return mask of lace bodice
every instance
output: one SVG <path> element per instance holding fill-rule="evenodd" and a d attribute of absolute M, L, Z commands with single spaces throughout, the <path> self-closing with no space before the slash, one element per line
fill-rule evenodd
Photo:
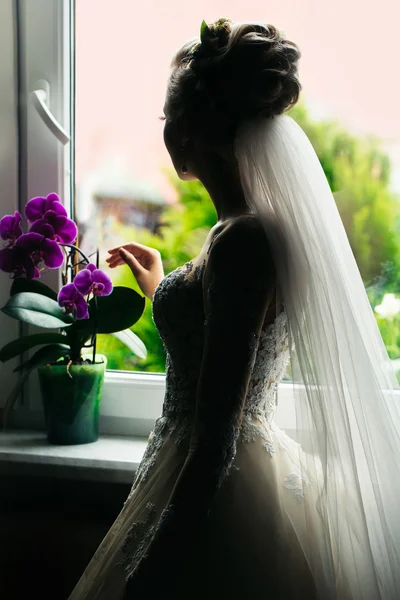
<path fill-rule="evenodd" d="M 159 285 L 154 296 L 153 309 L 153 318 L 162 339 L 167 356 L 166 369 L 166 391 L 163 412 L 164 416 L 173 419 L 194 414 L 197 384 L 199 378 L 204 339 L 204 324 L 203 291 L 201 281 L 203 266 L 198 267 L 191 274 L 191 262 L 184 269 L 180 268 L 168 274 Z M 286 315 L 283 311 L 273 323 L 264 325 L 256 345 L 244 410 L 245 415 L 266 418 L 269 423 L 273 420 L 277 387 L 285 372 L 289 359 L 289 352 Z"/>

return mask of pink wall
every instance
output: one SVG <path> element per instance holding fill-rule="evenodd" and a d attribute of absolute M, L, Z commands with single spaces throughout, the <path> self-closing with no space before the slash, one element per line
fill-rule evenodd
<path fill-rule="evenodd" d="M 400 56 L 398 42 L 400 11 L 397 0 L 289 0 L 270 2 L 263 0 L 204 0 L 200 3 L 187 0 L 148 0 L 139 3 L 132 0 L 77 0 L 77 181 L 82 181 L 88 172 L 115 156 L 124 157 L 128 168 L 133 175 L 160 181 L 159 168 L 170 164 L 162 142 L 162 123 L 158 118 L 162 113 L 165 88 L 171 56 L 182 42 L 198 33 L 202 18 L 209 22 L 223 16 L 240 21 L 249 20 L 273 23 L 300 46 L 303 55 L 299 69 L 305 97 L 317 114 L 337 116 L 355 132 L 373 133 L 384 138 L 400 170 L 400 122 L 398 104 L 400 93 Z"/>

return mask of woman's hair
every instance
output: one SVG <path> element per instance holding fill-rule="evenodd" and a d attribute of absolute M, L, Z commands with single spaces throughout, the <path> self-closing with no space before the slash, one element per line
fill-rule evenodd
<path fill-rule="evenodd" d="M 296 44 L 284 38 L 283 34 L 274 26 L 258 24 L 232 24 L 229 20 L 221 19 L 210 25 L 202 24 L 201 39 L 188 41 L 177 53 L 172 62 L 172 71 L 167 92 L 168 118 L 179 120 L 188 131 L 225 139 L 233 137 L 239 124 L 247 119 L 262 116 L 271 118 L 284 112 L 296 104 L 301 90 L 297 69 L 300 52 Z"/>

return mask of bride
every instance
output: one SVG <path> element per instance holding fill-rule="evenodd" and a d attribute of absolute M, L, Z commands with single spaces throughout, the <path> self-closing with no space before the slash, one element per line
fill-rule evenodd
<path fill-rule="evenodd" d="M 296 103 L 301 89 L 297 73 L 299 48 L 272 25 L 234 24 L 222 18 L 212 25 L 202 24 L 200 38 L 185 44 L 174 57 L 166 98 L 164 139 L 178 175 L 185 180 L 199 179 L 207 189 L 219 215 L 198 257 L 164 277 L 159 253 L 133 242 L 110 251 L 109 267 L 129 264 L 144 294 L 153 301 L 153 317 L 167 352 L 166 390 L 163 411 L 154 428 L 125 505 L 70 596 L 70 600 L 190 599 L 347 600 L 398 600 L 400 596 L 400 416 L 397 383 L 328 184 L 312 146 L 301 128 L 284 112 Z M 289 363 L 293 377 L 296 418 L 296 434 L 289 438 L 274 422 L 277 388 Z"/>

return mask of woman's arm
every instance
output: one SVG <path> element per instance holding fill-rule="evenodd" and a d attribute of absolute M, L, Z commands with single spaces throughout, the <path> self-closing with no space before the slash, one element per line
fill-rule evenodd
<path fill-rule="evenodd" d="M 213 245 L 203 277 L 203 285 L 205 316 L 204 333 L 204 350 L 197 392 L 195 421 L 188 456 L 175 485 L 166 509 L 161 518 L 147 555 L 138 570 L 142 575 L 153 572 L 153 581 L 178 560 L 176 553 L 180 552 L 184 555 L 202 521 L 210 510 L 213 498 L 234 460 L 241 416 L 265 314 L 273 296 L 275 277 L 265 232 L 257 220 L 244 219 L 235 222 L 221 234 Z"/>

